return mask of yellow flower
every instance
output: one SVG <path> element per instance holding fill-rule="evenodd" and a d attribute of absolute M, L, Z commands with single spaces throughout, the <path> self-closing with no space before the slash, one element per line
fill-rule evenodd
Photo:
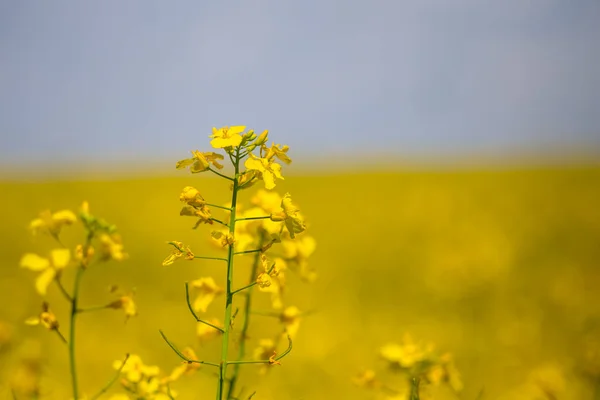
<path fill-rule="evenodd" d="M 292 161 L 286 153 L 288 152 L 290 146 L 284 145 L 284 146 L 277 144 L 273 143 L 270 149 L 265 146 L 261 150 L 266 153 L 265 159 L 271 159 L 274 157 L 289 165 Z"/>
<path fill-rule="evenodd" d="M 190 166 L 190 173 L 196 173 L 205 171 L 209 169 L 211 164 L 217 168 L 222 170 L 223 165 L 219 163 L 219 160 L 223 160 L 224 156 L 220 154 L 212 152 L 200 152 L 196 150 L 192 151 L 193 157 L 191 158 L 185 159 L 178 161 L 176 165 L 176 169 L 182 169 Z"/>
<path fill-rule="evenodd" d="M 258 346 L 254 351 L 253 355 L 255 360 L 266 360 L 270 358 L 276 351 L 276 344 L 274 340 L 270 339 L 260 339 Z M 260 373 L 264 374 L 268 371 L 269 367 L 273 364 L 263 364 L 262 368 L 260 369 Z"/>
<path fill-rule="evenodd" d="M 117 261 L 121 261 L 125 260 L 128 256 L 124 251 L 124 247 L 120 235 L 116 234 L 108 234 L 104 233 L 99 236 L 100 248 L 100 259 L 103 261 L 113 260 Z"/>
<path fill-rule="evenodd" d="M 172 245 L 173 249 L 171 253 L 162 263 L 163 266 L 172 265 L 177 259 L 183 258 L 186 260 L 193 260 L 195 256 L 194 255 L 189 247 L 190 246 L 184 246 L 183 242 L 176 241 L 166 242 Z"/>
<path fill-rule="evenodd" d="M 53 281 L 57 274 L 65 268 L 69 264 L 70 258 L 70 251 L 67 249 L 55 249 L 50 252 L 49 258 L 44 258 L 32 253 L 28 253 L 23 256 L 20 262 L 20 266 L 31 270 L 41 272 L 36 281 L 36 288 L 39 294 L 46 295 L 49 284 Z"/>
<path fill-rule="evenodd" d="M 50 234 L 55 237 L 59 235 L 63 226 L 67 226 L 73 224 L 77 219 L 76 215 L 71 210 L 63 210 L 52 213 L 48 210 L 41 212 L 39 218 L 33 220 L 30 224 L 30 228 L 35 235 L 41 232 Z"/>
<path fill-rule="evenodd" d="M 299 329 L 301 313 L 297 307 L 293 306 L 290 306 L 285 308 L 282 312 L 280 316 L 280 320 L 284 325 L 285 331 L 289 336 L 293 338 Z"/>
<path fill-rule="evenodd" d="M 58 330 L 59 324 L 54 313 L 49 309 L 49 304 L 46 302 L 42 302 L 42 311 L 39 316 L 29 318 L 24 322 L 28 325 L 39 325 L 39 324 L 43 325 L 46 329 L 51 330 Z"/>
<path fill-rule="evenodd" d="M 90 264 L 95 252 L 94 248 L 91 246 L 87 246 L 87 250 L 86 248 L 85 250 L 83 245 L 80 244 L 76 246 L 75 251 L 75 259 L 81 263 L 84 267 L 86 267 Z"/>
<path fill-rule="evenodd" d="M 274 266 L 270 274 L 266 272 L 259 274 L 258 278 L 257 278 L 259 290 L 265 293 L 270 293 L 271 297 L 271 304 L 274 309 L 281 309 L 283 306 L 282 296 L 285 286 L 285 269 L 287 269 L 287 264 L 282 258 L 276 258 L 275 261 Z M 265 270 L 268 271 L 273 266 L 273 262 L 268 264 L 263 263 Z"/>
<path fill-rule="evenodd" d="M 190 374 L 200 369 L 202 364 L 196 363 L 189 363 L 184 361 L 182 364 L 174 368 L 170 375 L 166 379 L 166 381 L 171 382 L 178 380 L 182 375 L 186 374 Z M 187 347 L 182 350 L 182 353 L 189 359 L 194 360 L 198 360 L 197 355 L 191 347 Z"/>
<path fill-rule="evenodd" d="M 273 157 L 269 159 L 256 157 L 254 154 L 250 154 L 248 159 L 245 162 L 245 167 L 250 171 L 254 170 L 259 172 L 265 184 L 265 188 L 269 190 L 275 188 L 275 178 L 284 180 L 284 178 L 281 174 L 281 166 L 275 162 Z"/>
<path fill-rule="evenodd" d="M 198 279 L 191 282 L 191 286 L 198 291 L 198 295 L 193 305 L 194 310 L 198 311 L 205 312 L 216 296 L 223 293 L 223 289 L 217 285 L 212 277 L 204 277 L 199 279 Z"/>
<path fill-rule="evenodd" d="M 196 331 L 197 336 L 200 341 L 206 341 L 218 336 L 222 332 L 204 323 L 198 322 L 197 325 L 197 333 Z M 223 324 L 216 318 L 213 318 L 208 320 L 211 324 L 218 327 L 223 328 Z"/>
<path fill-rule="evenodd" d="M 195 230 L 201 223 L 209 224 L 213 224 L 213 221 L 211 219 L 211 213 L 209 208 L 205 205 L 198 207 L 188 206 L 183 207 L 180 212 L 180 216 L 190 216 L 199 218 L 194 227 Z"/>
<path fill-rule="evenodd" d="M 374 371 L 372 370 L 365 370 L 356 376 L 353 380 L 356 385 L 359 386 L 374 389 L 372 388 L 377 388 L 380 386 L 380 382 L 378 380 Z"/>
<path fill-rule="evenodd" d="M 306 228 L 306 224 L 303 217 L 300 213 L 300 211 L 297 207 L 293 205 L 290 193 L 286 193 L 281 202 L 281 210 L 271 214 L 271 221 L 283 221 L 292 239 L 296 238 L 294 234 L 303 232 Z"/>
<path fill-rule="evenodd" d="M 265 130 L 257 137 L 254 143 L 257 146 L 261 146 L 267 142 L 268 138 L 268 130 Z"/>
<path fill-rule="evenodd" d="M 186 186 L 182 191 L 180 195 L 180 201 L 181 201 L 191 206 L 196 207 L 200 207 L 205 206 L 206 202 L 197 189 L 191 186 Z"/>
<path fill-rule="evenodd" d="M 235 241 L 234 237 L 229 232 L 213 231 L 211 233 L 211 237 L 222 247 L 226 247 L 233 244 Z"/>
<path fill-rule="evenodd" d="M 425 345 L 414 342 L 409 334 L 405 334 L 401 345 L 393 343 L 387 344 L 380 349 L 380 353 L 383 358 L 390 363 L 390 367 L 410 368 L 416 364 L 426 360 L 430 357 L 434 347 L 430 344 Z"/>
<path fill-rule="evenodd" d="M 259 171 L 251 170 L 247 170 L 249 171 L 245 171 L 239 175 L 238 180 L 238 189 L 246 189 L 252 187 L 256 182 L 255 178 L 256 179 L 260 177 L 260 173 Z M 232 183 L 231 188 L 232 189 L 233 188 L 233 184 Z"/>
<path fill-rule="evenodd" d="M 239 134 L 246 129 L 246 126 L 232 126 L 230 127 L 223 127 L 218 129 L 213 127 L 213 134 L 209 136 L 214 139 L 209 143 L 215 148 L 219 148 L 234 147 L 239 146 L 242 141 L 242 136 Z"/>
<path fill-rule="evenodd" d="M 278 211 L 280 207 L 282 199 L 279 193 L 272 191 L 268 191 L 263 189 L 259 189 L 256 193 L 250 200 L 252 204 L 256 206 L 261 208 L 264 212 L 268 213 L 272 213 Z"/>
<path fill-rule="evenodd" d="M 137 316 L 137 307 L 133 299 L 133 295 L 131 294 L 121 296 L 119 299 L 118 299 L 108 304 L 106 308 L 121 309 L 125 312 L 126 320 L 132 317 Z"/>
<path fill-rule="evenodd" d="M 144 364 L 139 356 L 135 354 L 131 354 L 127 360 L 121 371 L 121 373 L 128 382 L 135 383 L 139 383 L 144 379 L 154 377 L 160 374 L 160 368 L 156 366 L 149 366 Z M 119 370 L 123 364 L 123 360 L 118 360 L 113 362 L 113 367 L 115 370 Z"/>
<path fill-rule="evenodd" d="M 314 269 L 309 266 L 308 259 L 316 249 L 316 241 L 312 236 L 305 235 L 295 240 L 282 240 L 281 242 L 283 250 L 283 256 L 290 264 L 290 268 L 299 274 L 301 278 L 309 282 L 313 282 L 316 279 L 317 275 Z"/>

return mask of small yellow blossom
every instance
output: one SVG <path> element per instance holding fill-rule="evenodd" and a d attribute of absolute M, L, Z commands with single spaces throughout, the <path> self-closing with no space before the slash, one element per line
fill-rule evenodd
<path fill-rule="evenodd" d="M 214 139 L 209 143 L 215 148 L 219 148 L 234 147 L 239 146 L 242 141 L 242 136 L 240 135 L 246 128 L 246 126 L 233 126 L 229 127 L 223 127 L 218 129 L 213 127 L 213 134 L 209 136 Z"/>
<path fill-rule="evenodd" d="M 76 215 L 71 210 L 63 210 L 52 213 L 48 210 L 46 210 L 40 213 L 39 218 L 34 219 L 30 224 L 29 228 L 31 229 L 34 234 L 43 233 L 47 233 L 53 236 L 58 237 L 63 226 L 72 225 L 77 219 Z"/>
<path fill-rule="evenodd" d="M 185 159 L 178 161 L 176 165 L 176 169 L 182 169 L 190 166 L 190 173 L 197 173 L 205 171 L 209 169 L 212 163 L 217 169 L 222 169 L 223 165 L 218 162 L 224 159 L 224 156 L 220 154 L 212 152 L 200 152 L 195 150 L 192 151 L 193 157 L 191 158 Z"/>
<path fill-rule="evenodd" d="M 268 130 L 265 130 L 257 137 L 254 144 L 258 146 L 261 146 L 267 142 L 268 138 Z"/>
<path fill-rule="evenodd" d="M 205 205 L 198 207 L 187 205 L 182 208 L 180 212 L 180 216 L 190 216 L 199 218 L 194 227 L 194 229 L 198 227 L 201 223 L 209 224 L 213 224 L 211 217 L 211 213 L 209 208 Z"/>
<path fill-rule="evenodd" d="M 174 368 L 170 375 L 166 379 L 167 381 L 172 382 L 178 380 L 181 376 L 193 373 L 201 368 L 201 364 L 197 363 L 189 363 L 185 361 L 182 364 Z M 198 360 L 197 355 L 191 347 L 187 347 L 182 350 L 182 354 L 189 359 L 194 360 Z"/>
<path fill-rule="evenodd" d="M 429 344 L 424 345 L 419 343 L 415 343 L 409 334 L 405 334 L 401 344 L 390 343 L 382 347 L 380 351 L 381 356 L 387 361 L 389 362 L 391 367 L 410 368 L 416 364 L 429 358 L 433 350 L 433 345 Z"/>
<path fill-rule="evenodd" d="M 121 296 L 119 299 L 112 302 L 107 305 L 108 308 L 119 309 L 123 310 L 127 320 L 131 317 L 137 316 L 137 307 L 133 299 L 133 295 L 131 294 Z"/>
<path fill-rule="evenodd" d="M 213 231 L 211 234 L 212 239 L 216 241 L 221 247 L 226 247 L 233 244 L 235 241 L 234 237 L 229 232 Z"/>
<path fill-rule="evenodd" d="M 261 150 L 266 153 L 265 159 L 271 159 L 274 157 L 289 165 L 292 161 L 287 154 L 289 150 L 289 146 L 276 144 L 273 143 L 270 149 L 265 147 Z"/>
<path fill-rule="evenodd" d="M 287 264 L 282 258 L 277 258 L 276 257 L 274 267 L 269 275 L 267 272 L 260 273 L 257 280 L 261 280 L 265 282 L 261 285 L 260 281 L 257 284 L 261 292 L 270 293 L 271 297 L 272 309 L 281 309 L 283 305 L 282 297 L 285 286 L 285 271 L 287 268 Z M 263 263 L 266 272 L 274 265 L 271 262 L 268 266 Z"/>
<path fill-rule="evenodd" d="M 316 249 L 316 241 L 312 236 L 305 235 L 295 240 L 282 240 L 281 243 L 283 251 L 283 256 L 290 265 L 290 269 L 291 269 L 298 273 L 301 278 L 309 282 L 313 282 L 317 276 L 316 271 L 309 266 L 308 259 Z"/>
<path fill-rule="evenodd" d="M 283 220 L 292 240 L 295 238 L 295 234 L 303 232 L 306 228 L 306 224 L 303 217 L 300 213 L 300 211 L 292 202 L 291 195 L 286 192 L 281 202 L 281 209 L 278 211 L 271 214 L 271 220 L 278 222 Z"/>
<path fill-rule="evenodd" d="M 279 211 L 282 200 L 282 197 L 277 192 L 260 189 L 256 193 L 250 200 L 252 204 L 256 206 L 261 208 L 265 213 L 273 213 Z"/>
<path fill-rule="evenodd" d="M 46 302 L 42 302 L 42 311 L 39 316 L 29 318 L 24 322 L 28 325 L 39 325 L 39 324 L 43 325 L 46 329 L 51 330 L 58 330 L 59 326 L 58 320 L 57 320 L 55 315 L 49 308 L 49 304 Z"/>
<path fill-rule="evenodd" d="M 256 183 L 256 179 L 260 177 L 260 172 L 255 170 L 247 170 L 249 171 L 245 171 L 239 175 L 238 180 L 238 189 L 246 189 L 251 187 Z M 230 188 L 233 189 L 233 183 Z"/>
<path fill-rule="evenodd" d="M 180 195 L 180 200 L 188 205 L 195 207 L 200 207 L 205 206 L 206 202 L 200 193 L 199 190 L 191 186 L 186 186 L 182 191 Z"/>
<path fill-rule="evenodd" d="M 159 375 L 160 371 L 159 367 L 145 365 L 142 361 L 140 356 L 135 354 L 131 354 L 123 367 L 123 360 L 115 360 L 112 367 L 116 370 L 121 369 L 121 373 L 128 382 L 134 383 L 138 383 L 145 378 L 154 377 Z"/>
<path fill-rule="evenodd" d="M 253 355 L 255 360 L 265 360 L 270 358 L 276 351 L 276 344 L 274 340 L 270 339 L 260 339 L 258 346 L 254 351 Z M 261 374 L 267 373 L 271 364 L 264 364 L 260 370 Z"/>
<path fill-rule="evenodd" d="M 49 258 L 44 258 L 32 253 L 28 253 L 23 256 L 20 262 L 20 266 L 34 271 L 41 272 L 36 281 L 36 288 L 39 294 L 46 295 L 48 286 L 55 278 L 69 263 L 71 255 L 70 251 L 67 249 L 55 249 L 50 252 Z"/>
<path fill-rule="evenodd" d="M 356 376 L 352 381 L 358 386 L 374 389 L 379 387 L 381 383 L 378 380 L 374 371 L 369 369 L 362 372 Z"/>
<path fill-rule="evenodd" d="M 113 260 L 117 261 L 121 261 L 125 260 L 128 256 L 128 254 L 124 252 L 124 247 L 120 235 L 116 234 L 108 234 L 104 233 L 99 236 L 100 248 L 100 260 L 104 261 Z"/>
<path fill-rule="evenodd" d="M 289 336 L 293 338 L 299 329 L 301 313 L 297 307 L 293 306 L 290 306 L 285 308 L 282 312 L 280 316 L 280 320 L 284 325 L 285 331 Z"/>
<path fill-rule="evenodd" d="M 266 159 L 268 158 L 260 158 L 250 153 L 250 156 L 245 162 L 245 167 L 249 170 L 254 170 L 259 172 L 265 184 L 265 188 L 269 190 L 275 188 L 275 178 L 284 180 L 284 178 L 281 174 L 281 165 L 274 162 L 274 158 Z"/>
<path fill-rule="evenodd" d="M 173 248 L 171 253 L 162 263 L 162 265 L 165 266 L 173 264 L 177 260 L 182 258 L 186 260 L 194 260 L 195 256 L 192 252 L 189 246 L 185 246 L 182 242 L 176 241 L 166 242 L 174 247 Z"/>
<path fill-rule="evenodd" d="M 192 288 L 196 289 L 198 291 L 198 295 L 195 300 L 193 304 L 193 308 L 197 311 L 206 312 L 206 311 L 211 302 L 212 303 L 216 296 L 221 294 L 224 290 L 216 284 L 212 277 L 204 277 L 190 282 Z"/>
<path fill-rule="evenodd" d="M 204 341 L 209 340 L 218 336 L 222 332 L 204 323 L 198 322 L 197 324 L 197 328 L 196 332 L 197 336 L 200 341 Z M 223 328 L 223 324 L 216 318 L 213 318 L 208 320 L 211 324 L 218 327 Z"/>
<path fill-rule="evenodd" d="M 95 252 L 94 248 L 90 245 L 85 250 L 83 245 L 80 244 L 76 246 L 75 251 L 75 259 L 78 261 L 85 267 L 89 266 L 95 253 Z"/>

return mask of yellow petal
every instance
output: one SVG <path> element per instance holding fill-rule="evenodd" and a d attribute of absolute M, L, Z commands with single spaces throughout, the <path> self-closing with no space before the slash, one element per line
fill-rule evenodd
<path fill-rule="evenodd" d="M 58 222 L 65 224 L 71 224 L 75 222 L 76 222 L 77 218 L 75 214 L 71 211 L 69 210 L 62 210 L 56 212 L 52 214 L 52 219 Z"/>
<path fill-rule="evenodd" d="M 271 171 L 265 170 L 262 174 L 263 180 L 265 184 L 265 188 L 268 190 L 273 189 L 276 185 L 275 186 L 275 181 L 273 173 Z"/>
<path fill-rule="evenodd" d="M 215 148 L 219 148 L 232 147 L 238 146 L 241 142 L 243 138 L 239 135 L 235 135 L 228 138 L 223 138 L 219 137 L 212 140 L 211 140 L 210 144 Z"/>
<path fill-rule="evenodd" d="M 257 170 L 262 172 L 266 171 L 260 159 L 254 158 L 248 158 L 245 162 L 245 167 L 249 170 Z"/>
<path fill-rule="evenodd" d="M 47 289 L 51 282 L 53 281 L 56 274 L 56 270 L 52 268 L 48 268 L 42 272 L 38 277 L 35 285 L 37 290 L 40 295 L 45 296 L 47 292 Z"/>
<path fill-rule="evenodd" d="M 181 160 L 176 163 L 176 169 L 182 169 L 192 164 L 196 161 L 195 158 L 188 158 L 190 159 L 185 159 Z"/>
<path fill-rule="evenodd" d="M 30 325 L 38 325 L 40 324 L 40 320 L 39 317 L 30 317 L 25 320 L 25 324 Z"/>
<path fill-rule="evenodd" d="M 48 259 L 44 258 L 32 253 L 26 253 L 22 258 L 20 264 L 21 267 L 29 269 L 35 271 L 41 271 L 46 269 L 50 267 L 50 262 Z"/>
<path fill-rule="evenodd" d="M 233 135 L 242 133 L 246 128 L 246 126 L 230 126 L 228 130 L 228 134 Z"/>
<path fill-rule="evenodd" d="M 50 259 L 52 264 L 55 268 L 61 269 L 67 266 L 70 260 L 71 255 L 70 250 L 66 249 L 56 249 L 51 251 L 50 255 Z"/>

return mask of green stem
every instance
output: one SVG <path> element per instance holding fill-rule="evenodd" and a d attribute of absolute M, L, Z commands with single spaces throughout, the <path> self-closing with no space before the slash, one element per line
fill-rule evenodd
<path fill-rule="evenodd" d="M 232 292 L 232 295 L 234 295 L 244 290 L 249 289 L 256 285 L 257 283 L 258 282 L 253 282 L 241 288 L 237 289 Z"/>
<path fill-rule="evenodd" d="M 69 345 L 69 350 L 70 370 L 72 381 L 73 399 L 78 400 L 78 386 L 76 362 L 75 347 L 75 335 L 76 317 L 78 313 L 78 306 L 80 282 L 84 271 L 83 265 L 77 269 L 74 285 L 71 305 L 70 322 Z"/>
<path fill-rule="evenodd" d="M 226 374 L 229 345 L 229 339 L 231 328 L 232 305 L 233 299 L 232 288 L 234 260 L 234 244 L 230 244 L 228 251 L 227 273 L 226 294 L 226 301 L 224 321 L 224 332 L 222 336 L 221 361 L 220 360 L 219 377 L 216 399 L 221 400 L 223 395 Z M 231 208 L 229 227 L 229 231 L 232 236 L 235 232 L 236 214 L 238 188 L 239 182 L 238 178 L 239 174 L 239 158 L 240 150 L 239 146 L 236 150 L 235 164 L 234 162 L 235 175 L 233 181 Z"/>
<path fill-rule="evenodd" d="M 212 260 L 229 261 L 225 258 L 214 257 L 198 256 L 194 256 L 195 259 L 201 259 Z"/>
<path fill-rule="evenodd" d="M 190 301 L 189 290 L 189 283 L 187 282 L 185 283 L 186 295 L 186 300 L 189 310 L 196 320 L 196 321 L 207 325 L 223 333 L 224 331 L 223 329 L 215 325 L 203 320 L 198 317 L 192 306 Z"/>
<path fill-rule="evenodd" d="M 211 168 L 209 168 L 209 170 L 217 175 L 222 177 L 228 180 L 233 181 L 234 181 L 234 179 L 230 177 L 220 173 L 217 171 Z M 236 170 L 236 174 L 237 175 L 237 172 Z M 236 178 L 238 177 L 236 176 Z"/>
<path fill-rule="evenodd" d="M 212 207 L 221 209 L 229 211 L 231 211 L 231 208 L 229 207 L 222 206 L 209 203 L 206 203 L 206 205 Z"/>
<path fill-rule="evenodd" d="M 214 218 L 210 218 L 210 220 L 218 223 L 226 227 L 228 227 L 228 224 L 220 220 Z"/>
<path fill-rule="evenodd" d="M 251 253 L 262 252 L 262 248 L 258 248 L 260 249 L 249 250 L 237 252 L 234 253 L 234 255 L 248 254 Z"/>
<path fill-rule="evenodd" d="M 114 375 L 97 394 L 91 397 L 91 400 L 95 400 L 102 396 L 116 381 L 120 375 L 126 363 L 130 356 L 130 354 L 126 354 L 126 355 L 122 363 Z"/>
<path fill-rule="evenodd" d="M 250 316 L 252 288 L 256 283 L 256 275 L 260 261 L 260 253 L 256 253 L 252 266 L 249 280 L 251 283 L 247 286 L 237 290 L 236 292 L 244 289 L 248 289 L 246 296 L 246 301 L 244 309 L 244 318 L 240 336 L 240 341 L 238 355 L 238 360 L 242 360 L 245 355 L 245 348 L 248 330 L 250 322 Z M 239 378 L 240 364 L 235 364 L 233 368 L 234 368 L 230 381 L 230 386 L 229 384 L 227 399 L 231 399 L 234 395 L 235 387 Z M 261 233 L 259 244 L 262 247 L 264 240 L 264 234 Z"/>
<path fill-rule="evenodd" d="M 254 220 L 268 219 L 272 217 L 270 216 L 261 216 L 259 217 L 251 217 L 239 218 L 235 220 L 237 221 Z"/>
<path fill-rule="evenodd" d="M 103 305 L 101 306 L 96 306 L 85 308 L 81 308 L 77 309 L 77 313 L 83 313 L 96 311 L 103 310 L 109 308 L 109 305 Z"/>
<path fill-rule="evenodd" d="M 174 344 L 170 342 L 162 330 L 158 330 L 161 335 L 163 339 L 169 346 L 180 358 L 189 363 L 195 363 L 213 366 L 219 368 L 220 368 L 220 365 L 215 363 L 205 361 L 195 360 L 189 358 L 184 355 Z"/>

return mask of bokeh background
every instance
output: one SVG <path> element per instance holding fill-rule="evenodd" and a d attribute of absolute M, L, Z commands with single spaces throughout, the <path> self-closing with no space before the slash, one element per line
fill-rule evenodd
<path fill-rule="evenodd" d="M 179 362 L 156 333 L 163 328 L 180 344 L 193 344 L 206 356 L 217 356 L 216 343 L 198 343 L 183 299 L 183 282 L 221 272 L 211 263 L 159 265 L 168 253 L 166 240 L 182 240 L 204 246 L 208 229 L 190 230 L 190 220 L 178 217 L 180 188 L 195 184 L 214 204 L 227 201 L 228 185 L 212 177 L 175 171 L 174 164 L 195 149 L 207 151 L 211 127 L 242 124 L 259 131 L 269 128 L 271 140 L 291 146 L 292 162 L 277 190 L 291 192 L 308 219 L 318 249 L 310 261 L 320 276 L 311 286 L 291 276 L 288 302 L 311 312 L 303 319 L 292 353 L 282 366 L 265 376 L 246 366 L 244 383 L 257 389 L 256 399 L 374 399 L 378 394 L 354 387 L 352 377 L 365 368 L 385 369 L 377 351 L 387 343 L 400 341 L 405 333 L 452 353 L 466 388 L 460 396 L 440 389 L 434 399 L 596 399 L 600 394 L 600 207 L 600 112 L 599 2 L 592 0 L 564 1 L 325 1 L 293 2 L 76 2 L 62 1 L 0 2 L 0 169 L 2 201 L 0 288 L 0 396 L 11 398 L 7 383 L 23 358 L 41 356 L 44 399 L 69 399 L 66 353 L 55 336 L 21 322 L 38 311 L 41 299 L 33 287 L 34 274 L 17 267 L 22 253 L 49 251 L 52 242 L 30 236 L 26 226 L 43 210 L 77 209 L 86 199 L 94 212 L 119 226 L 130 259 L 89 271 L 84 282 L 84 301 L 95 304 L 110 298 L 106 288 L 115 282 L 126 291 L 134 287 L 140 315 L 126 323 L 116 311 L 81 316 L 80 358 L 82 389 L 91 394 L 111 375 L 111 364 L 129 350 L 167 371 Z M 213 398 L 214 382 L 210 374 L 199 374 L 176 387 L 183 399 Z M 47 296 L 60 319 L 68 314 L 55 287 Z M 257 338 L 275 327 L 271 320 L 258 321 L 252 334 Z M 82 232 L 74 230 L 64 238 L 74 244 Z M 220 317 L 219 300 L 209 310 Z"/>

